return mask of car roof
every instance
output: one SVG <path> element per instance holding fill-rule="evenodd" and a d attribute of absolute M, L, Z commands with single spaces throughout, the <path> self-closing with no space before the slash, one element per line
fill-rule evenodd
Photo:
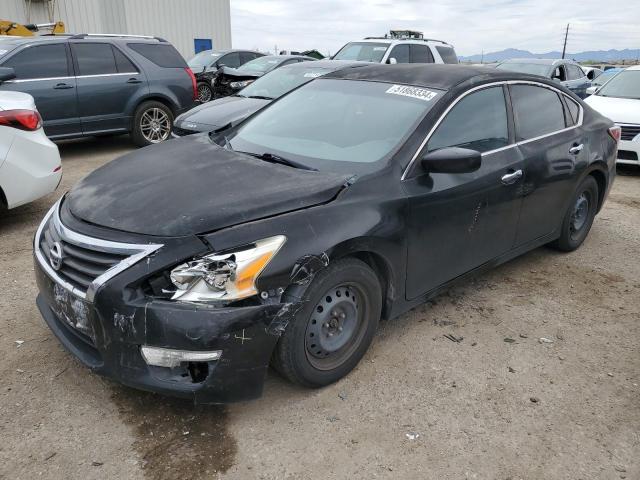
<path fill-rule="evenodd" d="M 349 68 L 336 71 L 326 74 L 323 78 L 370 81 L 427 87 L 448 90 L 466 81 L 471 80 L 478 84 L 493 81 L 516 80 L 524 80 L 550 84 L 558 87 L 558 83 L 552 83 L 544 78 L 536 75 L 525 74 L 492 68 L 449 64 L 399 64 L 393 65 L 373 64 L 357 68 Z"/>
<path fill-rule="evenodd" d="M 292 70 L 298 69 L 303 70 L 311 68 L 323 68 L 334 71 L 343 68 L 348 68 L 354 66 L 359 66 L 374 65 L 378 63 L 370 62 L 354 61 L 346 60 L 327 60 L 318 60 L 311 63 L 304 62 L 300 62 L 282 67 L 282 69 Z"/>
<path fill-rule="evenodd" d="M 562 62 L 576 64 L 573 60 L 567 59 L 552 59 L 530 58 L 516 58 L 512 59 L 508 59 L 500 63 L 523 63 L 536 64 L 553 65 L 559 62 Z"/>
<path fill-rule="evenodd" d="M 637 66 L 631 66 L 625 69 L 624 68 L 620 68 L 621 72 L 623 70 L 634 70 L 632 71 L 640 70 L 640 65 L 635 65 Z"/>
<path fill-rule="evenodd" d="M 262 53 L 257 51 L 252 50 L 242 49 L 206 49 L 208 50 L 203 50 L 197 53 L 208 52 L 219 54 L 224 54 L 238 52 L 258 53 Z"/>

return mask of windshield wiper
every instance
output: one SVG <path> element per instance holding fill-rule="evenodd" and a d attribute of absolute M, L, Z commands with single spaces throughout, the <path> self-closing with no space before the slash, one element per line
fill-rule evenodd
<path fill-rule="evenodd" d="M 273 97 L 257 95 L 252 95 L 254 96 L 247 96 L 244 98 L 258 99 L 269 100 L 273 100 Z"/>
<path fill-rule="evenodd" d="M 239 153 L 243 153 L 268 162 L 280 164 L 292 167 L 306 170 L 317 171 L 317 169 L 308 166 L 296 161 L 284 158 L 280 156 L 267 152 L 260 154 L 248 152 L 237 152 Z"/>

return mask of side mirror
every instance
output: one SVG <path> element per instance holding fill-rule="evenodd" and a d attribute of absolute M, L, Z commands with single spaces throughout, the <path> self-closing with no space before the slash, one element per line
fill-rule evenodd
<path fill-rule="evenodd" d="M 430 173 L 468 173 L 473 172 L 479 169 L 481 165 L 481 153 L 475 150 L 455 147 L 450 147 L 433 151 L 426 154 L 421 160 L 421 164 L 425 172 Z"/>
<path fill-rule="evenodd" d="M 387 59 L 386 63 L 389 64 L 393 65 L 397 64 L 397 62 L 396 58 L 392 57 L 391 57 Z"/>
<path fill-rule="evenodd" d="M 9 67 L 0 67 L 0 83 L 6 81 L 14 79 L 16 77 L 14 69 Z"/>
<path fill-rule="evenodd" d="M 595 94 L 598 90 L 598 87 L 596 86 L 591 86 L 586 89 L 586 93 L 587 95 L 591 95 Z"/>
<path fill-rule="evenodd" d="M 595 77 L 595 70 L 592 70 L 588 72 L 587 75 L 586 75 L 589 80 L 593 80 Z"/>

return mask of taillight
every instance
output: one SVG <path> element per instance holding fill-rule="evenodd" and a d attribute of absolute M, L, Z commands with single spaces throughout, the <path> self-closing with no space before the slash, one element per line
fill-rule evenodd
<path fill-rule="evenodd" d="M 37 111 L 29 110 L 7 110 L 5 111 L 0 111 L 0 126 L 6 126 L 28 131 L 34 131 L 40 128 L 42 124 L 42 119 Z"/>
<path fill-rule="evenodd" d="M 611 137 L 618 143 L 621 139 L 621 127 L 617 126 L 616 126 L 609 128 L 608 132 Z"/>
<path fill-rule="evenodd" d="M 191 78 L 193 91 L 193 100 L 197 100 L 198 99 L 197 88 L 197 83 L 196 78 L 193 72 L 190 68 L 186 67 L 185 70 Z"/>

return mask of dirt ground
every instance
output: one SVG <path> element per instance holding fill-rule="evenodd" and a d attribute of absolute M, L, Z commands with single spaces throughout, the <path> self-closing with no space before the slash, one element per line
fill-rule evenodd
<path fill-rule="evenodd" d="M 393 321 L 383 323 L 370 350 L 356 370 L 337 384 L 320 390 L 306 390 L 292 386 L 270 372 L 263 399 L 224 407 L 199 407 L 122 387 L 90 373 L 66 353 L 42 322 L 34 302 L 36 294 L 31 255 L 31 239 L 43 214 L 58 196 L 91 170 L 131 149 L 127 136 L 62 144 L 64 181 L 56 193 L 22 208 L 0 213 L 0 252 L 2 293 L 0 297 L 0 479 L 106 479 L 201 479 L 371 479 L 640 479 L 640 171 L 631 168 L 619 172 L 614 189 L 581 250 L 564 255 L 543 247 L 462 285 Z"/>

